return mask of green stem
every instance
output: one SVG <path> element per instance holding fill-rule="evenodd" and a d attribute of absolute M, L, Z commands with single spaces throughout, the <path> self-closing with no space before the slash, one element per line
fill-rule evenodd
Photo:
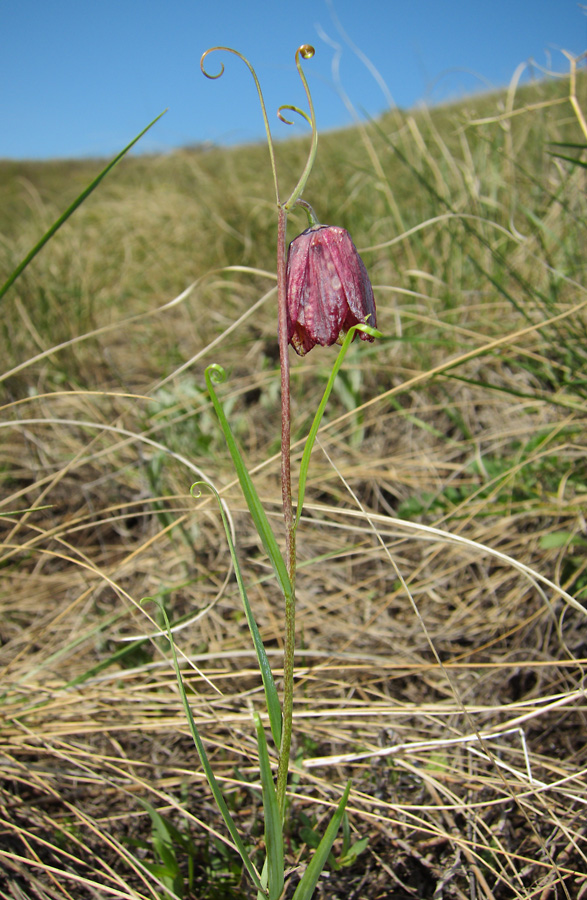
<path fill-rule="evenodd" d="M 298 198 L 295 205 L 301 207 L 305 210 L 309 222 L 309 226 L 319 225 L 320 223 L 317 216 L 315 212 L 311 206 L 307 201 Z"/>
<path fill-rule="evenodd" d="M 310 150 L 306 164 L 298 183 L 283 206 L 287 210 L 291 209 L 300 197 L 305 187 L 314 163 L 317 151 L 318 133 L 316 125 L 315 113 L 311 95 L 300 60 L 300 56 L 304 59 L 309 59 L 313 57 L 315 52 L 313 47 L 309 45 L 303 45 L 296 51 L 295 58 L 296 66 L 306 94 L 310 112 L 310 122 L 312 129 L 312 140 Z"/>
<path fill-rule="evenodd" d="M 283 722 L 277 777 L 276 790 L 279 809 L 284 819 L 292 730 L 295 644 L 295 586 L 296 564 L 296 524 L 293 512 L 291 480 L 291 418 L 289 348 L 287 321 L 287 271 L 286 238 L 287 212 L 299 199 L 308 179 L 316 154 L 318 136 L 312 99 L 299 58 L 308 59 L 314 55 L 314 49 L 307 44 L 297 49 L 295 57 L 296 65 L 307 96 L 310 112 L 309 120 L 312 128 L 312 142 L 306 165 L 295 189 L 285 203 L 278 202 L 277 278 L 278 286 L 278 330 L 281 372 L 281 399 L 282 417 L 281 462 L 282 498 L 286 537 L 286 565 L 292 592 L 285 593 L 284 675 Z M 305 208 L 310 206 L 301 201 Z"/>
<path fill-rule="evenodd" d="M 292 730 L 294 657 L 295 651 L 295 576 L 296 572 L 295 527 L 292 500 L 290 447 L 291 441 L 290 378 L 287 319 L 286 272 L 286 234 L 287 214 L 284 206 L 280 205 L 278 215 L 277 275 L 278 285 L 278 332 L 281 367 L 281 398 L 282 420 L 281 460 L 282 501 L 286 535 L 286 564 L 292 591 L 285 594 L 284 690 L 282 735 L 277 776 L 277 798 L 282 817 L 284 816 Z"/>
<path fill-rule="evenodd" d="M 243 61 L 251 73 L 258 92 L 268 143 L 278 211 L 277 273 L 278 283 L 278 328 L 281 369 L 281 396 L 282 416 L 281 461 L 282 498 L 286 537 L 286 553 L 285 562 L 288 578 L 280 577 L 284 592 L 285 610 L 283 723 L 277 777 L 277 797 L 280 814 L 284 817 L 292 731 L 295 638 L 295 587 L 296 559 L 295 540 L 296 524 L 293 513 L 290 452 L 291 440 L 290 382 L 287 316 L 286 230 L 288 210 L 298 203 L 305 209 L 312 223 L 317 218 L 308 203 L 300 200 L 316 156 L 318 136 L 312 98 L 300 61 L 311 59 L 315 52 L 311 45 L 303 44 L 295 53 L 295 63 L 305 91 L 309 107 L 309 115 L 297 107 L 288 105 L 281 107 L 277 115 L 284 121 L 289 121 L 281 115 L 281 109 L 289 109 L 301 115 L 312 127 L 312 140 L 306 164 L 298 183 L 285 203 L 280 198 L 274 149 L 262 91 L 254 68 L 242 54 L 231 48 L 218 46 L 209 49 L 202 56 L 200 66 L 203 74 L 212 79 L 220 78 L 224 71 L 224 64 L 216 74 L 209 73 L 204 67 L 209 53 L 221 50 L 235 55 Z M 222 424 L 224 415 L 219 404 L 214 403 Z M 257 512 L 257 520 L 261 522 L 261 512 L 253 502 L 251 510 Z M 249 483 L 243 466 L 241 483 Z M 209 388 L 213 403 L 215 399 L 210 376 Z M 233 459 L 239 460 L 240 456 L 234 444 Z M 280 553 L 273 555 L 279 567 Z M 232 437 L 227 422 L 225 435 Z"/>

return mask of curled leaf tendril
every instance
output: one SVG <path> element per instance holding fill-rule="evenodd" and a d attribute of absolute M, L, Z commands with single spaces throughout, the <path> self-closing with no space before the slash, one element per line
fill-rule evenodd
<path fill-rule="evenodd" d="M 287 124 L 294 124 L 282 115 L 282 110 L 289 110 L 301 116 L 310 126 L 312 130 L 312 141 L 306 165 L 296 186 L 286 202 L 282 202 L 280 198 L 274 147 L 263 95 L 257 75 L 252 65 L 244 55 L 230 47 L 216 46 L 205 51 L 200 60 L 200 67 L 203 74 L 211 80 L 216 80 L 224 74 L 225 67 L 222 62 L 218 73 L 213 73 L 207 70 L 206 65 L 207 57 L 214 52 L 219 51 L 230 53 L 242 60 L 249 70 L 253 78 L 258 94 L 267 140 L 274 183 L 277 206 L 287 211 L 291 209 L 302 194 L 310 173 L 316 155 L 318 135 L 317 131 L 313 104 L 307 81 L 302 68 L 301 60 L 310 60 L 315 54 L 314 47 L 308 44 L 303 44 L 296 50 L 295 63 L 307 97 L 309 109 L 309 114 L 294 105 L 284 105 L 279 107 L 277 114 L 279 119 Z"/>
<path fill-rule="evenodd" d="M 365 323 L 359 323 L 355 326 L 352 326 L 358 331 L 360 331 L 372 337 L 380 339 L 384 337 L 383 333 L 377 329 Z"/>
<path fill-rule="evenodd" d="M 217 51 L 222 51 L 230 53 L 242 60 L 249 70 L 253 78 L 258 94 L 266 133 L 274 182 L 275 191 L 277 204 L 280 204 L 278 181 L 273 142 L 271 133 L 264 99 L 260 84 L 255 70 L 252 65 L 245 56 L 238 51 L 228 47 L 220 46 L 216 46 L 205 51 L 200 60 L 200 67 L 203 74 L 210 79 L 216 79 L 222 76 L 225 68 L 223 63 L 219 73 L 215 75 L 210 74 L 205 67 L 205 62 L 208 55 Z"/>
<path fill-rule="evenodd" d="M 303 44 L 297 50 L 295 56 L 295 64 L 302 82 L 308 103 L 309 115 L 303 113 L 298 108 L 290 107 L 280 107 L 291 109 L 301 114 L 310 124 L 312 131 L 312 141 L 305 167 L 297 184 L 287 201 L 283 204 L 283 208 L 287 211 L 293 207 L 303 192 L 314 162 L 317 150 L 318 134 L 313 103 L 309 87 L 301 63 L 300 57 L 305 60 L 311 59 L 316 52 L 310 44 Z"/>
<path fill-rule="evenodd" d="M 212 74 L 207 71 L 204 64 L 207 56 L 215 50 L 227 49 L 229 48 L 214 47 L 216 48 L 209 48 L 202 56 L 200 62 L 200 67 L 202 72 L 205 76 L 211 80 L 219 79 L 223 74 L 225 70 L 225 66 L 222 62 L 220 70 L 217 74 Z"/>
<path fill-rule="evenodd" d="M 298 114 L 306 120 L 311 127 L 312 125 L 311 119 L 308 114 L 299 108 L 293 105 L 285 104 L 278 108 L 277 115 L 280 120 L 284 123 L 289 125 L 293 125 L 294 123 L 282 115 L 282 110 L 289 110 L 294 112 Z"/>
<path fill-rule="evenodd" d="M 162 603 L 160 598 L 152 596 L 147 596 L 139 599 L 139 604 L 142 608 L 146 603 L 154 602 L 161 610 Z"/>
<path fill-rule="evenodd" d="M 190 494 L 194 500 L 200 499 L 202 495 L 202 486 L 203 482 L 198 481 L 191 485 L 190 490 Z"/>
<path fill-rule="evenodd" d="M 205 373 L 206 380 L 210 379 L 215 384 L 223 384 L 227 379 L 227 374 L 225 369 L 220 365 L 216 363 L 212 363 L 206 368 Z"/>

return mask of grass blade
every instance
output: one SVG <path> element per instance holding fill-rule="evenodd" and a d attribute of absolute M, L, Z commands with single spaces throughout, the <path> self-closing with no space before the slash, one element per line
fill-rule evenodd
<path fill-rule="evenodd" d="M 311 861 L 297 887 L 293 896 L 293 900 L 311 900 L 316 885 L 332 847 L 343 817 L 350 790 L 351 783 L 349 781 L 342 797 L 313 856 Z"/>
<path fill-rule="evenodd" d="M 17 279 L 32 260 L 65 222 L 93 191 L 111 170 L 160 118 L 168 111 L 164 110 L 123 149 L 82 192 L 53 224 L 12 273 L 7 280 L 0 288 L 0 300 Z"/>
<path fill-rule="evenodd" d="M 578 158 L 565 155 L 561 153 L 556 153 L 553 151 L 548 151 L 551 156 L 584 168 L 587 168 L 587 162 Z"/>
<path fill-rule="evenodd" d="M 582 167 L 587 168 L 587 162 L 579 158 L 563 154 L 560 152 L 549 149 L 547 152 L 552 156 Z M 587 150 L 587 145 L 585 144 L 573 142 L 561 142 L 555 141 L 553 142 L 549 142 L 549 147 L 555 147 L 564 148 L 568 150 L 577 150 L 582 151 Z"/>
<path fill-rule="evenodd" d="M 245 613 L 255 648 L 263 682 L 267 707 L 273 739 L 278 749 L 281 743 L 282 719 L 281 707 L 271 669 L 261 637 L 249 603 L 227 518 L 218 493 L 212 485 L 206 482 L 198 482 L 192 486 L 192 491 L 201 484 L 206 486 L 215 494 L 221 514 L 226 536 Z"/>
<path fill-rule="evenodd" d="M 233 820 L 210 764 L 202 741 L 198 732 L 189 703 L 181 674 L 168 618 L 163 605 L 159 600 L 152 598 L 144 598 L 158 604 L 166 625 L 167 633 L 172 653 L 174 667 L 180 694 L 192 737 L 207 779 L 213 794 L 216 803 L 231 837 L 243 861 L 244 865 L 258 890 L 266 894 L 255 866 L 249 858 L 246 848 Z"/>
<path fill-rule="evenodd" d="M 214 389 L 213 382 L 220 383 L 226 379 L 226 374 L 223 368 L 216 363 L 207 367 L 205 371 L 206 384 L 236 470 L 243 493 L 256 528 L 282 588 L 284 595 L 288 597 L 292 597 L 292 588 L 284 560 L 257 493 L 245 465 L 225 414 Z"/>
<path fill-rule="evenodd" d="M 282 821 L 277 799 L 269 758 L 265 733 L 259 715 L 255 712 L 254 717 L 256 727 L 263 798 L 265 838 L 267 861 L 269 900 L 279 900 L 284 886 L 284 855 Z"/>

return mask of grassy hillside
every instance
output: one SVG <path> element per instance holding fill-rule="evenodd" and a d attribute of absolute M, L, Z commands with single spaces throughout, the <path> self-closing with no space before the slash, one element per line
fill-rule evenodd
<path fill-rule="evenodd" d="M 587 113 L 587 82 L 582 76 L 572 98 L 567 78 L 415 113 L 391 112 L 380 121 L 321 136 L 317 162 L 305 195 L 324 222 L 348 227 L 372 277 L 383 340 L 353 345 L 335 387 L 313 456 L 299 540 L 298 651 L 288 864 L 306 865 L 312 834 L 351 777 L 350 842 L 369 836 L 368 847 L 323 878 L 317 896 L 369 898 L 577 898 L 587 896 L 585 670 L 587 573 L 587 329 L 585 168 L 552 155 L 586 156 L 560 143 L 587 144 L 580 111 Z M 205 388 L 204 368 L 218 361 L 230 374 L 220 394 L 271 521 L 280 533 L 279 384 L 275 297 L 275 209 L 266 147 L 254 146 L 124 158 L 38 255 L 1 300 L 0 605 L 0 885 L 3 897 L 158 897 L 252 897 L 213 805 L 187 728 L 160 619 L 141 598 L 158 597 L 173 623 L 194 713 L 237 820 L 257 854 L 262 840 L 252 705 L 262 709 L 260 684 L 219 515 L 210 499 L 190 496 L 190 485 L 202 477 L 214 483 L 228 506 L 257 622 L 279 681 L 283 638 L 281 599 L 252 526 Z M 33 163 L 0 161 L 0 284 L 104 165 L 103 160 Z M 302 360 L 292 356 L 294 469 L 336 354 L 318 348 Z M 306 159 L 306 140 L 278 144 L 279 180 L 292 188 Z M 169 824 L 167 851 L 142 801 L 149 801 Z M 307 226 L 297 211 L 289 221 L 289 238 Z"/>

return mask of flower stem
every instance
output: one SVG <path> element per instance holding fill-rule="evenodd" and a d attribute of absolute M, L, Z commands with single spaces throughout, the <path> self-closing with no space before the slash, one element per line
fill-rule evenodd
<path fill-rule="evenodd" d="M 282 414 L 281 469 L 282 498 L 286 537 L 286 564 L 292 591 L 285 595 L 284 687 L 282 736 L 277 777 L 277 800 L 283 818 L 284 814 L 292 729 L 294 656 L 295 650 L 295 576 L 296 572 L 295 529 L 292 500 L 290 447 L 291 439 L 290 378 L 287 319 L 286 276 L 286 234 L 287 214 L 284 206 L 280 205 L 278 215 L 277 270 L 278 294 L 278 332 L 281 368 L 281 406 Z"/>
<path fill-rule="evenodd" d="M 316 214 L 312 207 L 306 200 L 298 199 L 295 205 L 300 207 L 304 209 L 308 218 L 310 228 L 311 227 L 320 224 Z"/>

